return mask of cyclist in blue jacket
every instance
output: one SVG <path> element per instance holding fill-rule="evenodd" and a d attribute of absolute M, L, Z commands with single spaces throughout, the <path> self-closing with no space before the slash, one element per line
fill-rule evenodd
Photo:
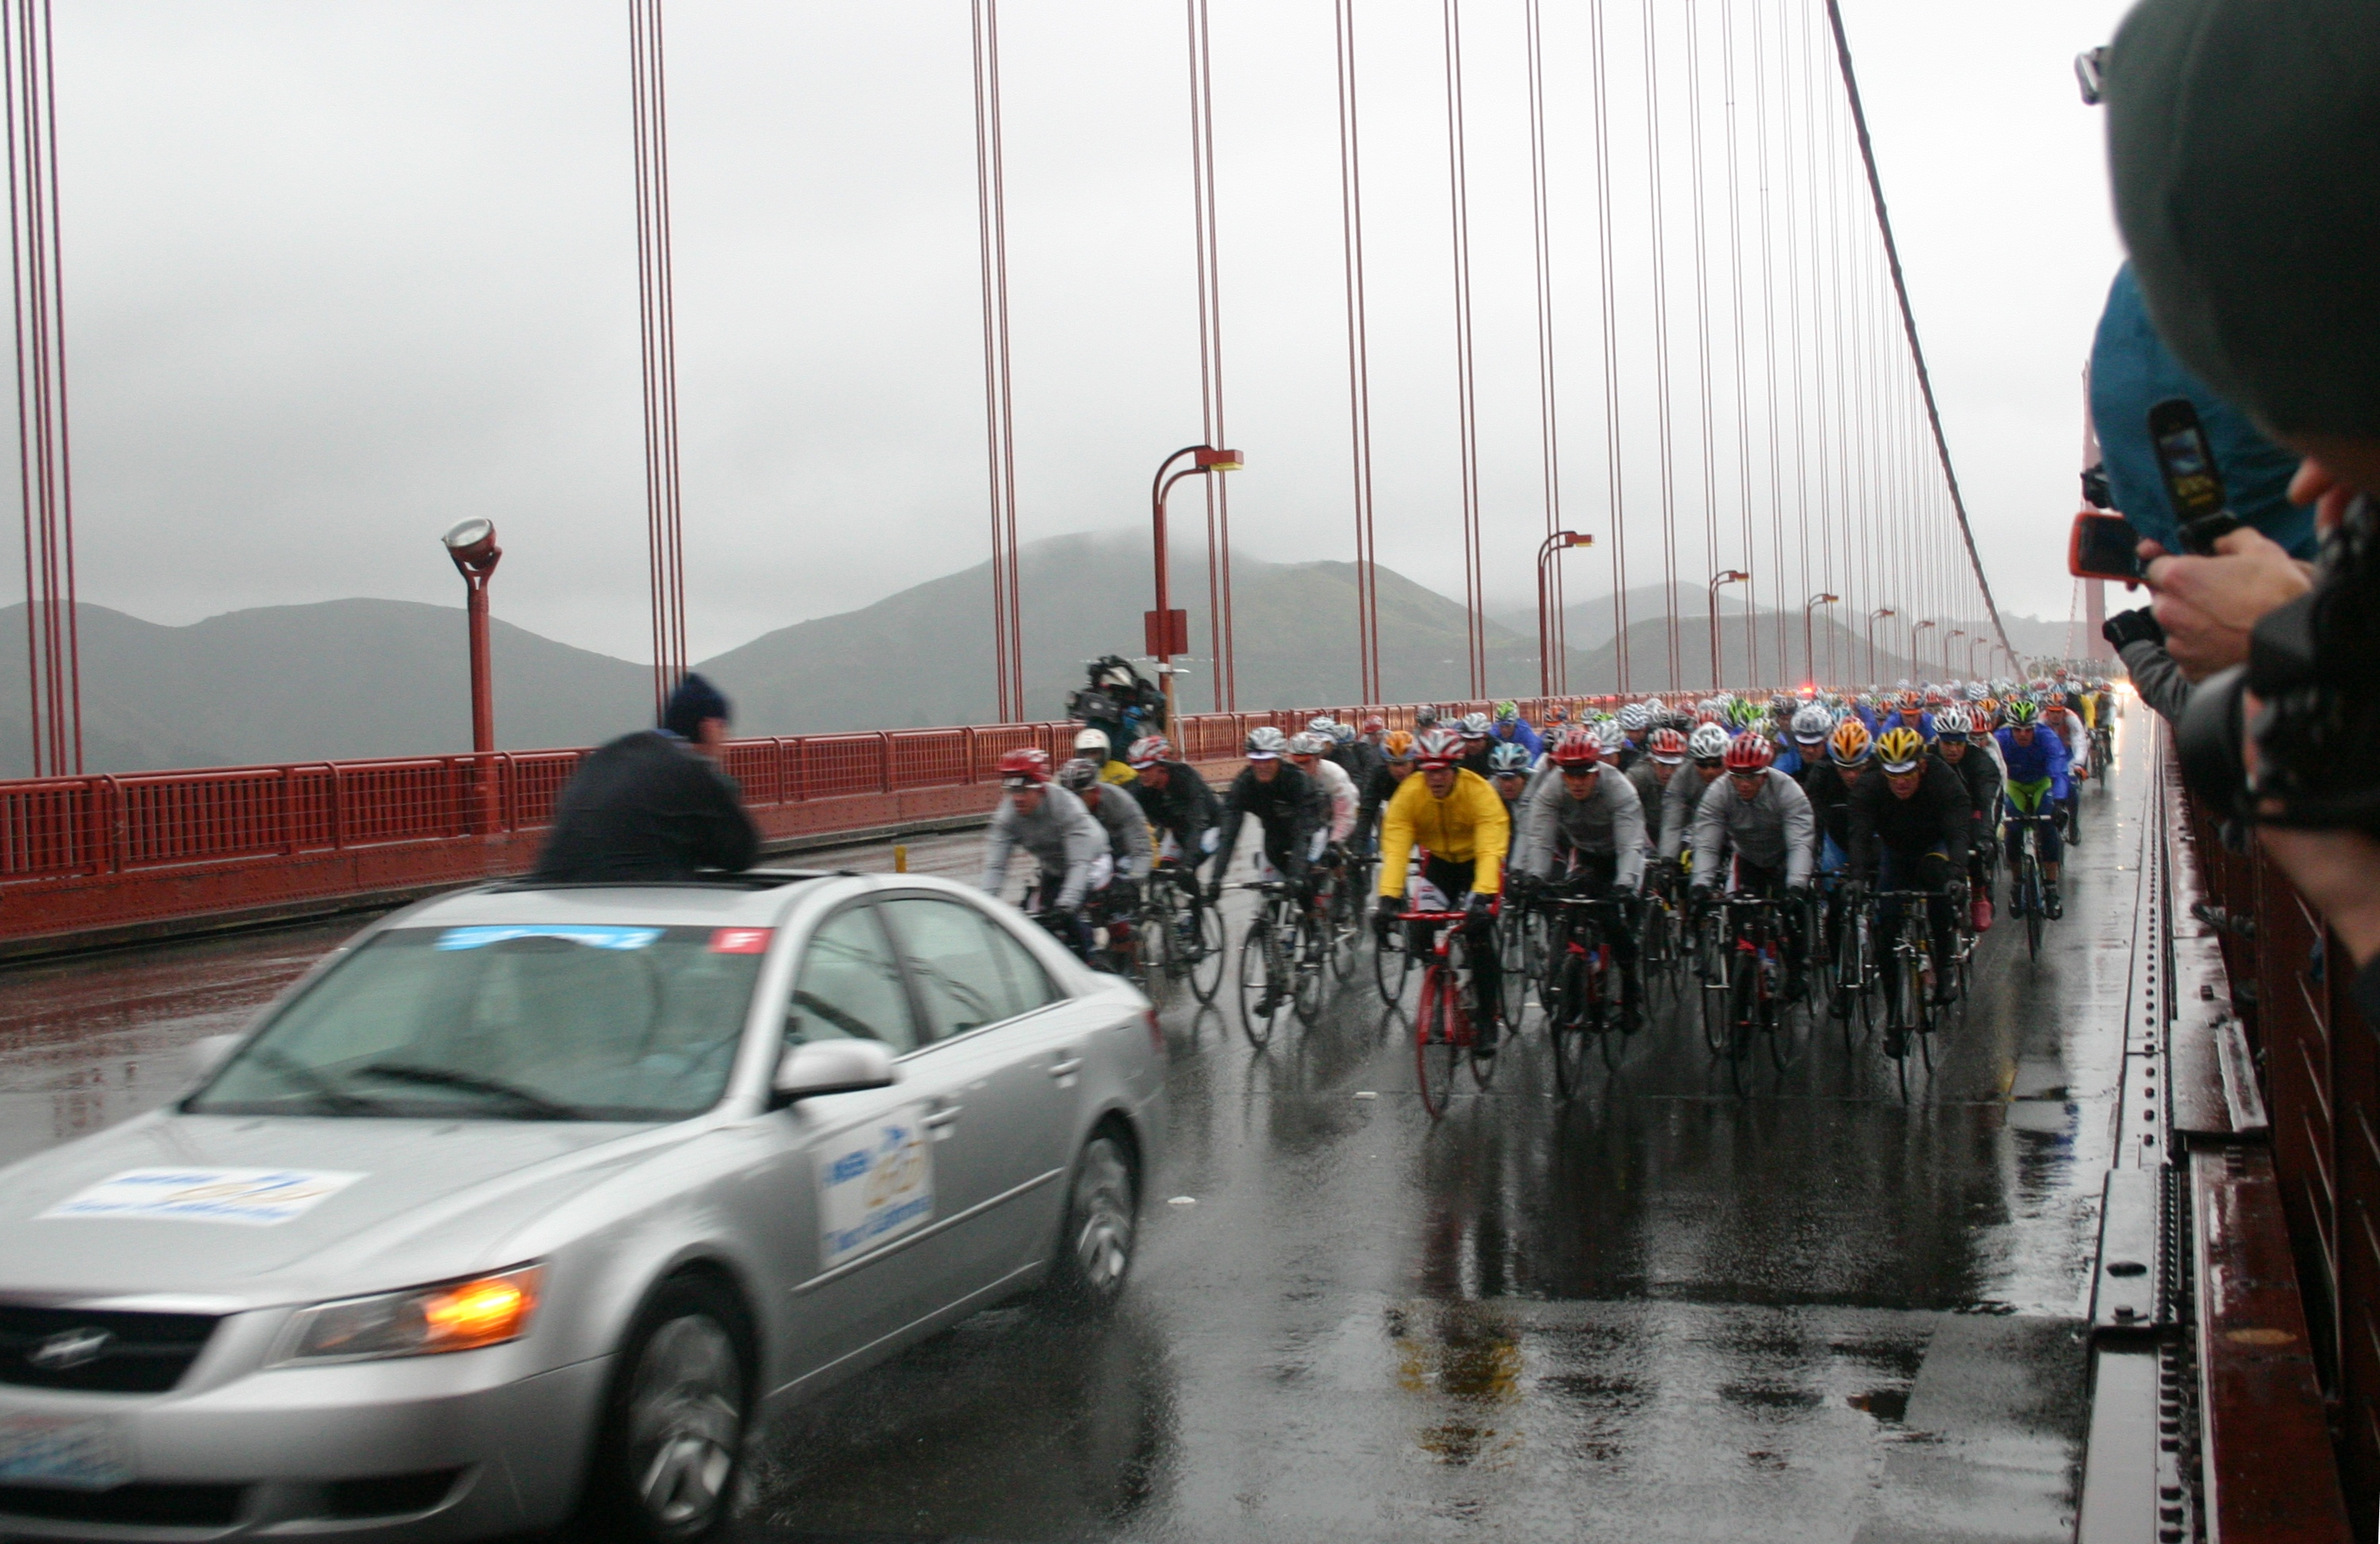
<path fill-rule="evenodd" d="M 2020 697 L 2006 706 L 2007 725 L 1996 733 L 2007 774 L 2003 793 L 2009 813 L 2017 816 L 2049 815 L 2071 794 L 2068 745 L 2061 736 L 2042 727 L 2036 704 Z M 2059 890 L 2062 847 L 2054 820 L 2037 824 L 2036 838 L 2043 876 L 2045 910 L 2052 919 L 2063 916 Z M 2008 829 L 2007 846 L 2010 870 L 2012 909 L 2021 897 L 2015 895 L 2017 858 L 2020 851 L 2020 828 L 2012 822 Z"/>

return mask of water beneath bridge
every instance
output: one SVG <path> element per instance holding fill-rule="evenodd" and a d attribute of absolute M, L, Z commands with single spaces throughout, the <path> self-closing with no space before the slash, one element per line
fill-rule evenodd
<path fill-rule="evenodd" d="M 2115 785 L 2084 795 L 2084 839 L 2039 960 L 2005 924 L 1984 939 L 1971 1002 L 1907 1103 L 1873 1039 L 1851 1046 L 1827 1023 L 1748 1098 L 1731 1093 L 1688 1011 L 1655 1022 L 1580 1101 L 1559 1101 L 1536 1019 L 1491 1084 L 1432 1124 L 1415 1097 L 1411 1049 L 1362 970 L 1310 1030 L 1285 1024 L 1265 1053 L 1251 1052 L 1230 1012 L 1168 1005 L 1173 1134 L 1127 1307 L 1105 1326 L 1064 1327 L 1021 1308 L 990 1311 L 812 1404 L 771 1435 L 741 1529 L 747 1538 L 2068 1539 L 2086 1416 L 2082 1327 L 2111 1129 L 2149 748 L 2143 712 L 2120 728 Z M 176 1092 L 188 1040 L 232 1029 L 355 921 L 10 971 L 0 997 L 0 1162 L 114 1123 Z M 913 846 L 913 868 L 972 877 L 977 839 L 957 835 Z M 878 847 L 835 854 L 836 863 L 889 868 Z"/>

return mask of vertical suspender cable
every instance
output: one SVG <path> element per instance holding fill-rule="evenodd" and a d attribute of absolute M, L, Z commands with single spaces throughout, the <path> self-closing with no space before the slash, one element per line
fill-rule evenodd
<path fill-rule="evenodd" d="M 677 396 L 676 390 L 662 0 L 629 0 L 634 114 L 650 576 L 657 715 L 686 666 Z"/>
<path fill-rule="evenodd" d="M 1871 194 L 1876 217 L 1888 261 L 1912 368 L 1916 373 L 1943 479 L 1977 588 L 1997 638 L 2005 650 L 2010 644 L 1985 574 L 1940 422 L 1939 411 L 1918 337 L 1895 238 L 1892 232 L 1838 1 L 1826 0 L 1827 13 L 1835 45 L 1841 78 Z"/>
<path fill-rule="evenodd" d="M 1593 68 L 1596 123 L 1596 168 L 1607 463 L 1607 495 L 1609 511 L 1616 684 L 1619 690 L 1627 693 L 1631 685 L 1627 572 L 1616 326 L 1616 286 L 1611 208 L 1608 81 L 1604 0 L 1593 0 Z"/>
<path fill-rule="evenodd" d="M 1809 449 L 1804 407 L 1803 274 L 1799 260 L 1803 184 L 1792 132 L 1792 89 L 1790 19 L 1780 14 L 1778 43 L 1779 92 L 1779 117 L 1785 188 L 1787 307 L 1789 314 L 1790 386 L 1788 392 L 1793 422 L 1798 547 L 1801 556 L 1799 587 L 1805 597 L 1833 590 L 1833 574 L 1822 565 L 1813 576 L 1812 559 L 1819 545 L 1812 541 Z M 1840 685 L 1831 667 L 1836 629 L 1832 621 L 1828 632 L 1830 668 L 1822 675 L 1815 657 L 1814 637 L 1803 666 L 1810 679 Z"/>
<path fill-rule="evenodd" d="M 1758 247 L 1761 262 L 1765 374 L 1764 415 L 1767 439 L 1772 539 L 1771 566 L 1780 681 L 1787 687 L 1793 685 L 1790 653 L 1789 611 L 1796 595 L 1805 598 L 1811 593 L 1805 586 L 1791 594 L 1785 593 L 1786 541 L 1778 390 L 1769 152 L 1769 126 L 1765 43 L 1761 18 L 1762 0 L 1751 0 L 1750 27 L 1754 68 L 1755 139 L 1758 196 Z M 1805 660 L 1802 679 L 1815 680 L 1814 667 Z M 1805 555 L 1803 579 L 1807 578 Z"/>
<path fill-rule="evenodd" d="M 1837 515 L 1828 434 L 1826 307 L 1822 285 L 1823 248 L 1828 226 L 1821 208 L 1820 183 L 1822 175 L 1817 128 L 1813 50 L 1805 14 L 1801 38 L 1804 84 L 1803 123 L 1808 198 L 1809 270 L 1814 459 L 1816 466 L 1823 584 L 1842 593 L 1847 616 L 1856 617 L 1869 608 L 1866 599 L 1856 595 L 1850 583 L 1850 565 L 1837 568 L 1835 547 Z M 1838 634 L 1829 633 L 1828 671 L 1832 679 L 1841 680 Z"/>
<path fill-rule="evenodd" d="M 1194 211 L 1200 326 L 1202 414 L 1206 444 L 1221 448 L 1227 444 L 1224 411 L 1208 14 L 1207 0 L 1187 0 L 1194 182 Z M 1202 477 L 1207 505 L 1210 637 L 1213 642 L 1214 706 L 1218 711 L 1234 710 L 1236 705 L 1227 476 Z"/>
<path fill-rule="evenodd" d="M 1656 0 L 1644 0 L 1643 14 L 1649 203 L 1656 367 L 1656 393 L 1663 537 L 1664 600 L 1668 638 L 1668 690 L 1682 689 L 1676 551 L 1676 518 L 1670 391 L 1670 359 L 1668 334 L 1664 205 L 1659 127 L 1657 13 Z"/>
<path fill-rule="evenodd" d="M 1377 565 L 1368 388 L 1368 335 L 1364 262 L 1357 77 L 1352 0 L 1335 0 L 1342 196 L 1342 237 L 1349 358 L 1350 407 L 1355 538 L 1360 701 L 1367 704 L 1386 701 L 1380 680 L 1378 615 Z"/>
<path fill-rule="evenodd" d="M 1026 716 L 1013 456 L 1013 402 L 1009 336 L 1009 305 L 1004 225 L 1004 167 L 1001 104 L 997 0 L 973 0 L 974 82 L 981 290 L 985 357 L 988 465 L 990 490 L 994 665 L 999 720 L 1009 723 Z"/>
<path fill-rule="evenodd" d="M 1546 529 L 1548 537 L 1561 529 L 1560 471 L 1545 115 L 1541 0 L 1527 0 L 1525 15 L 1531 129 L 1533 228 L 1536 268 L 1541 450 Z M 1552 568 L 1543 602 L 1548 614 L 1540 618 L 1541 670 L 1558 693 L 1567 693 L 1567 656 L 1561 571 L 1558 563 Z"/>
<path fill-rule="evenodd" d="M 1462 500 L 1469 690 L 1474 699 L 1486 696 L 1484 593 L 1479 523 L 1475 390 L 1473 362 L 1467 176 L 1461 46 L 1460 0 L 1442 0 L 1449 146 L 1450 190 Z"/>
<path fill-rule="evenodd" d="M 48 0 L 8 0 L 0 6 L 5 75 L 20 444 L 20 486 L 27 612 L 28 711 L 33 776 L 79 774 L 84 765 L 79 697 L 79 642 L 59 229 L 51 7 Z"/>
<path fill-rule="evenodd" d="M 1704 184 L 1703 107 L 1700 69 L 1701 40 L 1696 0 L 1685 0 L 1682 14 L 1685 35 L 1690 188 L 1693 202 L 1691 227 L 1694 257 L 1697 366 L 1698 444 L 1701 463 L 1706 570 L 1715 573 L 1720 568 L 1714 434 L 1706 195 Z M 1713 688 L 1727 685 L 1721 661 L 1723 638 L 1718 626 L 1718 590 L 1716 585 L 1708 590 L 1713 653 L 1711 667 Z"/>
<path fill-rule="evenodd" d="M 1743 590 L 1748 685 L 1761 684 L 1757 596 L 1759 584 L 1765 574 L 1775 591 L 1772 603 L 1782 613 L 1782 590 L 1776 590 L 1776 571 L 1756 560 L 1754 521 L 1750 414 L 1748 387 L 1736 94 L 1734 0 L 1720 0 L 1729 237 L 1732 296 L 1731 310 L 1741 539 L 1745 569 L 1751 576 Z M 1784 684 L 1781 667 L 1778 683 Z"/>

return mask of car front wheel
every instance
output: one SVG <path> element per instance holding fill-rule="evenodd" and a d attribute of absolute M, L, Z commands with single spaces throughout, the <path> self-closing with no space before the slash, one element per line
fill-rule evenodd
<path fill-rule="evenodd" d="M 702 1277 L 679 1277 L 659 1286 L 622 1348 L 582 1511 L 582 1525 L 603 1537 L 646 1544 L 688 1544 L 713 1537 L 727 1520 L 735 1485 L 740 1473 L 753 1384 L 745 1315 L 731 1291 Z"/>
<path fill-rule="evenodd" d="M 1131 1161 L 1119 1137 L 1103 1130 L 1086 1144 L 1075 1172 L 1052 1274 L 1052 1296 L 1061 1307 L 1078 1314 L 1094 1315 L 1109 1309 L 1123 1292 L 1136 1240 L 1137 1185 Z"/>

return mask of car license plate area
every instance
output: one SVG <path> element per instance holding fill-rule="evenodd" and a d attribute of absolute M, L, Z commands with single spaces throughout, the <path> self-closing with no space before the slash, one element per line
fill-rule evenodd
<path fill-rule="evenodd" d="M 40 1484 L 86 1489 L 105 1489 L 132 1478 L 120 1424 L 110 1418 L 0 1414 L 0 1484 Z"/>

